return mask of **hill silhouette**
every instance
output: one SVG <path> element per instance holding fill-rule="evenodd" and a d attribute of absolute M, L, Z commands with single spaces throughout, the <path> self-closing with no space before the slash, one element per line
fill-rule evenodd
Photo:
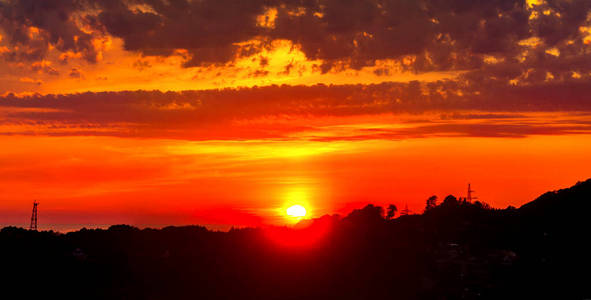
<path fill-rule="evenodd" d="M 16 295 L 20 298 L 79 299 L 533 299 L 580 299 L 591 298 L 588 272 L 591 260 L 587 243 L 589 228 L 587 219 L 591 190 L 591 179 L 567 189 L 547 193 L 519 208 L 494 209 L 481 202 L 470 203 L 449 195 L 439 205 L 436 198 L 429 198 L 424 214 L 393 217 L 394 210 L 371 205 L 355 210 L 345 217 L 327 216 L 303 222 L 294 228 L 281 227 L 262 229 L 251 228 L 217 232 L 198 226 L 168 227 L 161 229 L 140 229 L 126 225 L 115 225 L 106 230 L 88 229 L 63 234 L 50 231 L 37 232 L 14 227 L 3 228 L 0 232 L 0 256 L 2 272 L 2 291 L 4 295 Z"/>
<path fill-rule="evenodd" d="M 519 209 L 521 213 L 529 215 L 542 216 L 553 212 L 562 215 L 559 208 L 570 211 L 569 215 L 586 212 L 591 208 L 591 179 L 576 183 L 574 186 L 556 191 L 547 192 L 536 199 L 521 206 Z"/>

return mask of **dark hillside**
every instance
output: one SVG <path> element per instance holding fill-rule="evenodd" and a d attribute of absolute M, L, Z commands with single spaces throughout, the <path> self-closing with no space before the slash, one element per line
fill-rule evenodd
<path fill-rule="evenodd" d="M 243 229 L 226 232 L 214 232 L 198 226 L 140 229 L 125 225 L 112 226 L 107 230 L 82 230 L 66 234 L 30 231 L 13 227 L 0 230 L 0 265 L 2 269 L 2 294 L 19 295 L 20 299 L 317 299 L 578 299 L 591 298 L 588 272 L 590 265 L 587 220 L 581 217 L 587 213 L 591 184 L 589 179 L 570 188 L 545 194 L 520 208 L 494 209 L 483 203 L 470 203 L 449 195 L 440 205 L 431 203 L 423 215 L 406 215 L 396 218 L 387 217 L 381 207 L 369 205 L 344 217 L 327 216 L 300 224 L 295 228 Z"/>
<path fill-rule="evenodd" d="M 556 191 L 547 192 L 536 199 L 535 200 L 525 204 L 519 208 L 520 213 L 527 216 L 544 217 L 548 217 L 552 215 L 557 218 L 566 219 L 572 219 L 572 215 L 577 215 L 588 214 L 591 207 L 591 178 L 585 181 L 576 183 L 574 186 Z"/>

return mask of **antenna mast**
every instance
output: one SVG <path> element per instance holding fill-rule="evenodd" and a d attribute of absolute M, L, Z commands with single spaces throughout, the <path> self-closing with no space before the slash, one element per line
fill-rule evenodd
<path fill-rule="evenodd" d="M 467 200 L 470 203 L 472 203 L 472 200 L 477 199 L 479 198 L 476 197 L 472 197 L 472 193 L 476 192 L 475 191 L 471 189 L 471 187 L 470 183 L 468 183 Z"/>
<path fill-rule="evenodd" d="M 32 230 L 37 231 L 38 227 L 38 204 L 40 204 L 36 201 L 34 201 L 33 206 L 31 221 L 29 229 Z"/>

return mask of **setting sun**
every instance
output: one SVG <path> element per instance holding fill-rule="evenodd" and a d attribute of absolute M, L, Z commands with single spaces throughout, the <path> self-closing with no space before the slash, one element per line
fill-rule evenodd
<path fill-rule="evenodd" d="M 287 207 L 286 214 L 289 216 L 298 218 L 303 217 L 306 215 L 306 210 L 303 206 L 299 205 L 294 205 L 288 208 Z"/>

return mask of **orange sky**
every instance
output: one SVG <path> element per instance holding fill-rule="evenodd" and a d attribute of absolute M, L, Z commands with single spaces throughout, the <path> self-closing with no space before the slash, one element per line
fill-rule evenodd
<path fill-rule="evenodd" d="M 589 135 L 568 135 L 519 138 L 485 138 L 439 137 L 393 141 L 378 140 L 323 142 L 297 141 L 192 141 L 103 137 L 46 137 L 6 136 L 1 138 L 2 144 L 11 146 L 0 150 L 0 158 L 3 162 L 0 189 L 3 201 L 0 211 L 5 224 L 26 225 L 31 199 L 39 199 L 43 229 L 55 226 L 62 228 L 118 223 L 129 223 L 141 226 L 163 226 L 167 224 L 208 224 L 214 228 L 241 225 L 281 224 L 285 222 L 277 209 L 292 201 L 307 203 L 311 217 L 328 213 L 345 213 L 366 203 L 408 205 L 412 211 L 421 212 L 426 198 L 432 194 L 444 197 L 449 193 L 464 197 L 467 183 L 471 182 L 480 199 L 496 207 L 519 206 L 546 191 L 567 186 L 585 177 L 591 165 Z"/>
<path fill-rule="evenodd" d="M 431 194 L 465 196 L 469 181 L 480 199 L 495 207 L 518 206 L 549 190 L 566 187 L 591 176 L 591 157 L 591 4 L 584 1 L 443 2 L 439 1 L 245 1 L 114 1 L 78 0 L 34 2 L 0 1 L 0 225 L 26 226 L 33 200 L 40 201 L 40 228 L 66 230 L 120 223 L 147 226 L 199 223 L 214 228 L 291 223 L 281 212 L 289 203 L 306 203 L 310 218 L 333 213 L 343 214 L 368 203 L 405 205 L 418 214 Z"/>

